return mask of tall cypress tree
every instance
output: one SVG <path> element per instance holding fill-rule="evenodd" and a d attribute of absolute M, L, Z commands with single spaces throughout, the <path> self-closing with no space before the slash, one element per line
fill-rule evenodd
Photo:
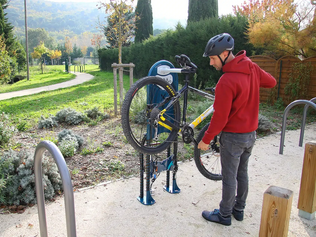
<path fill-rule="evenodd" d="M 13 31 L 13 27 L 6 17 L 7 13 L 4 13 L 4 11 L 8 6 L 7 0 L 0 0 L 0 35 L 2 35 L 4 40 L 9 57 L 11 57 L 10 65 L 11 67 L 11 73 L 10 77 L 12 78 L 16 73 L 16 70 L 21 69 L 25 67 L 26 60 L 26 56 L 25 51 L 23 47 L 17 40 L 14 36 Z"/>
<path fill-rule="evenodd" d="M 189 0 L 188 20 L 188 24 L 190 22 L 196 22 L 206 18 L 218 17 L 218 0 Z"/>
<path fill-rule="evenodd" d="M 0 35 L 2 35 L 2 33 L 5 40 L 6 48 L 9 49 L 14 42 L 13 27 L 6 17 L 7 13 L 4 13 L 4 10 L 8 7 L 7 0 L 0 0 L 1 7 L 2 12 L 0 14 Z"/>
<path fill-rule="evenodd" d="M 153 16 L 152 11 L 151 0 L 138 0 L 135 12 L 137 16 L 136 25 L 135 42 L 141 42 L 146 39 L 151 35 L 153 35 Z"/>

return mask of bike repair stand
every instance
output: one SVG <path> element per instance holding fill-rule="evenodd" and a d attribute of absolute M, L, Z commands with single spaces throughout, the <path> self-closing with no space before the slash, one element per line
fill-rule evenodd
<path fill-rule="evenodd" d="M 173 144 L 173 153 L 171 156 L 171 150 L 170 146 L 167 150 L 167 158 L 160 162 L 154 161 L 150 155 L 146 155 L 146 164 L 144 168 L 144 154 L 140 154 L 140 195 L 138 199 L 142 204 L 147 205 L 151 205 L 155 203 L 155 201 L 151 195 L 151 187 L 153 183 L 161 172 L 166 170 L 166 185 L 163 190 L 173 194 L 181 192 L 176 182 L 176 174 L 178 170 L 177 158 L 177 154 L 178 144 L 176 140 Z M 170 68 L 175 68 L 171 62 L 164 60 L 160 60 L 155 63 L 149 70 L 148 76 L 158 76 L 162 78 L 172 85 L 175 90 L 178 91 L 178 75 L 174 73 L 162 74 L 158 74 L 158 69 L 167 67 Z M 145 172 L 146 184 L 146 195 L 144 195 L 144 174 Z M 170 171 L 172 171 L 172 186 L 170 186 Z M 146 93 L 152 93 L 149 89 Z M 165 91 L 161 90 L 161 93 L 166 93 Z M 154 102 L 160 102 L 159 100 Z M 156 97 L 159 98 L 159 96 Z"/>
<path fill-rule="evenodd" d="M 178 143 L 174 141 L 173 145 L 174 147 L 172 156 L 171 154 L 170 156 L 171 150 L 170 146 L 167 150 L 167 157 L 165 160 L 158 162 L 153 161 L 152 156 L 146 154 L 146 165 L 144 168 L 144 154 L 140 152 L 140 195 L 138 199 L 142 204 L 147 205 L 153 205 L 156 201 L 152 198 L 151 191 L 151 187 L 153 183 L 157 178 L 157 174 L 159 175 L 161 171 L 166 171 L 166 185 L 164 186 L 164 190 L 172 194 L 180 193 L 180 189 L 177 184 L 176 179 L 176 174 L 178 170 L 177 157 L 177 153 Z M 146 173 L 145 177 L 146 179 L 146 195 L 144 195 L 144 173 Z M 172 185 L 170 188 L 170 171 L 172 171 Z"/>

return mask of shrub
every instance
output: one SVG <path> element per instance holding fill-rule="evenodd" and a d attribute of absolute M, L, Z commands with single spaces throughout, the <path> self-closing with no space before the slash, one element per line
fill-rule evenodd
<path fill-rule="evenodd" d="M 4 153 L 2 157 L 0 157 L 0 203 L 6 205 L 24 205 L 33 203 L 36 203 L 35 181 L 34 170 L 34 160 L 33 156 L 25 152 L 16 152 L 11 150 Z M 43 173 L 44 195 L 46 200 L 51 200 L 58 192 L 62 190 L 62 183 L 57 166 L 54 162 L 50 162 L 48 158 L 44 156 L 42 161 Z"/>
<path fill-rule="evenodd" d="M 41 117 L 38 123 L 38 128 L 41 129 L 49 129 L 55 127 L 59 126 L 58 125 L 58 124 L 55 117 L 54 116 L 50 116 L 50 117 L 46 119 L 44 116 L 41 116 Z"/>
<path fill-rule="evenodd" d="M 71 138 L 75 138 L 75 140 L 76 140 L 78 144 L 78 148 L 79 148 L 83 145 L 84 141 L 84 139 L 80 136 L 74 133 L 70 130 L 65 129 L 59 133 L 58 136 L 58 142 L 61 142 L 63 140 L 74 140 Z"/>
<path fill-rule="evenodd" d="M 110 116 L 106 113 L 104 113 L 104 114 L 100 112 L 98 107 L 95 107 L 89 110 L 86 110 L 85 113 L 86 114 L 88 118 L 94 119 L 101 118 L 101 120 L 106 119 L 110 118 L 108 117 Z"/>
<path fill-rule="evenodd" d="M 25 121 L 20 121 L 19 119 L 19 122 L 17 126 L 17 130 L 20 132 L 25 132 L 28 128 L 28 123 Z"/>
<path fill-rule="evenodd" d="M 85 115 L 81 113 L 76 111 L 76 110 L 69 108 L 67 108 L 62 110 L 58 112 L 57 112 L 56 116 L 56 120 L 60 123 L 66 123 L 69 125 L 76 125 L 80 123 L 85 120 Z"/>
<path fill-rule="evenodd" d="M 74 156 L 79 146 L 77 140 L 74 139 L 76 138 L 70 137 L 70 139 L 66 139 L 61 141 L 58 146 L 60 150 L 64 157 L 70 157 Z"/>
<path fill-rule="evenodd" d="M 59 133 L 58 136 L 58 146 L 60 150 L 64 157 L 70 157 L 74 155 L 79 148 L 83 145 L 84 141 L 82 137 L 73 133 L 71 130 L 64 129 L 64 130 Z"/>
<path fill-rule="evenodd" d="M 10 138 L 12 137 L 16 130 L 15 127 L 10 125 L 9 117 L 7 114 L 3 113 L 1 113 L 0 116 L 0 147 L 5 145 L 9 143 Z"/>
<path fill-rule="evenodd" d="M 272 131 L 270 130 L 274 128 L 274 125 L 273 124 L 266 116 L 259 114 L 258 121 L 258 127 L 257 131 L 260 132 L 267 132 Z"/>

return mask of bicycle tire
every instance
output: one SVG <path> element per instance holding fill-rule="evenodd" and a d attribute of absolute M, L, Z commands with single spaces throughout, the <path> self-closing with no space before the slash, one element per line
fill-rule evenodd
<path fill-rule="evenodd" d="M 159 107 L 156 105 L 162 101 L 165 101 L 176 95 L 176 93 L 172 86 L 162 78 L 155 76 L 147 76 L 135 82 L 126 94 L 122 105 L 121 114 L 121 121 L 124 135 L 133 148 L 142 153 L 151 154 L 157 154 L 167 149 L 173 141 L 174 142 L 178 132 L 176 129 L 168 130 L 160 125 L 158 123 L 158 119 L 154 119 L 150 116 L 154 114 L 159 114 L 159 111 L 163 110 L 168 103 L 167 102 Z M 180 113 L 180 102 L 176 100 L 169 110 L 164 113 L 164 118 L 178 127 L 179 127 Z M 145 134 L 148 134 L 145 145 L 142 141 Z M 153 136 L 154 132 L 156 136 Z"/>
<path fill-rule="evenodd" d="M 197 145 L 195 145 L 194 150 L 194 157 L 195 163 L 200 173 L 205 177 L 209 179 L 217 181 L 218 180 L 222 180 L 221 170 L 221 166 L 219 148 L 219 140 L 218 136 L 215 136 L 214 140 L 210 144 L 215 143 L 211 145 L 210 149 L 206 151 L 203 151 L 197 148 Z M 209 126 L 209 124 L 206 124 L 201 130 L 198 135 L 197 139 L 196 140 L 198 144 L 202 139 L 205 133 Z"/>

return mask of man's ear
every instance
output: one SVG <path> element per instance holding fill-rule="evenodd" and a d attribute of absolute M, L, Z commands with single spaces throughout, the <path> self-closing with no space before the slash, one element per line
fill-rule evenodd
<path fill-rule="evenodd" d="M 222 52 L 223 59 L 224 57 L 225 59 L 228 55 L 229 51 L 226 50 Z"/>

